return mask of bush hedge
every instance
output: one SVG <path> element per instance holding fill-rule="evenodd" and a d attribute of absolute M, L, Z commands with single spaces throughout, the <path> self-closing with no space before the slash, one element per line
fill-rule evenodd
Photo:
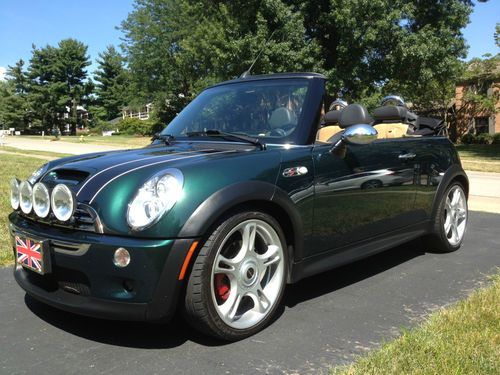
<path fill-rule="evenodd" d="M 118 128 L 120 133 L 130 135 L 138 135 L 145 136 L 154 134 L 156 127 L 157 123 L 150 120 L 142 120 L 135 118 L 126 118 L 118 122 Z"/>
<path fill-rule="evenodd" d="M 492 135 L 487 133 L 483 133 L 478 135 L 475 135 L 471 133 L 467 133 L 461 137 L 461 143 L 466 144 L 485 144 L 489 145 L 494 144 L 500 144 L 500 133 L 496 133 Z"/>

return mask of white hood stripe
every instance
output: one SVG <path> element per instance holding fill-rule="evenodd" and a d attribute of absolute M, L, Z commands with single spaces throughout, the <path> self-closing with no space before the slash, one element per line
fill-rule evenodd
<path fill-rule="evenodd" d="M 130 170 L 124 172 L 114 177 L 106 182 L 94 195 L 89 202 L 90 205 L 100 192 L 109 184 L 116 179 L 134 171 L 154 165 L 171 162 L 190 158 L 206 156 L 207 154 L 196 154 L 198 155 L 193 155 L 172 159 L 152 163 L 134 168 Z M 212 155 L 228 153 L 232 153 L 237 152 L 234 150 L 225 151 L 215 152 L 209 154 L 208 155 Z"/>
<path fill-rule="evenodd" d="M 85 186 L 92 180 L 99 175 L 111 169 L 116 168 L 120 166 L 132 163 L 140 162 L 141 161 L 163 157 L 163 158 L 168 156 L 168 154 L 166 155 L 157 155 L 139 159 L 131 160 L 114 165 L 111 166 L 106 168 L 91 176 L 80 188 L 76 194 L 78 196 Z M 188 154 L 196 152 L 200 152 L 198 151 L 190 151 L 186 152 L 180 152 L 173 155 L 179 155 Z"/>

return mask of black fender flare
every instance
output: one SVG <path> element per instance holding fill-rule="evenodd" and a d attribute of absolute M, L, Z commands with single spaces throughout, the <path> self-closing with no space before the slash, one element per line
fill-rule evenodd
<path fill-rule="evenodd" d="M 469 181 L 467 176 L 461 165 L 457 164 L 452 164 L 446 171 L 439 185 L 433 200 L 432 211 L 431 217 L 433 221 L 436 215 L 441 199 L 451 182 L 459 177 L 462 181 L 465 181 L 465 186 L 467 198 L 469 193 Z"/>
<path fill-rule="evenodd" d="M 246 203 L 244 202 L 258 201 L 274 203 L 286 214 L 292 223 L 293 243 L 293 248 L 289 254 L 290 262 L 302 259 L 303 253 L 303 227 L 302 220 L 295 205 L 284 190 L 280 189 L 273 184 L 267 182 L 257 181 L 247 181 L 236 183 L 229 185 L 214 193 L 201 204 L 197 208 L 191 215 L 186 222 L 179 233 L 178 237 L 183 238 L 189 238 L 200 237 L 206 234 L 207 232 L 224 213 L 239 205 Z"/>

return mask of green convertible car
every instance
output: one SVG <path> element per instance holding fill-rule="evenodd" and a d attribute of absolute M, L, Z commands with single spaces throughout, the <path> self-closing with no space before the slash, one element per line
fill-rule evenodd
<path fill-rule="evenodd" d="M 467 200 L 469 184 L 454 146 L 444 134 L 442 122 L 414 115 L 400 100 L 387 101 L 370 115 L 364 106 L 337 101 L 328 107 L 324 76 L 312 73 L 291 73 L 244 77 L 204 89 L 146 148 L 74 156 L 48 162 L 25 181 L 11 180 L 11 202 L 13 210 L 9 217 L 15 261 L 14 275 L 17 282 L 32 298 L 70 312 L 101 318 L 125 320 L 167 321 L 177 309 L 196 329 L 225 340 L 238 340 L 257 332 L 269 323 L 280 304 L 286 285 L 423 236 L 427 248 L 447 252 L 460 248 L 467 226 Z"/>

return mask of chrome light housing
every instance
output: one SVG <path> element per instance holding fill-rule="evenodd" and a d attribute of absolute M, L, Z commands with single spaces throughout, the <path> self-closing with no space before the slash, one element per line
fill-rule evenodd
<path fill-rule="evenodd" d="M 50 211 L 50 197 L 49 192 L 45 184 L 39 182 L 34 185 L 33 188 L 32 201 L 33 199 L 33 208 L 35 212 L 39 217 L 43 218 L 47 217 Z"/>
<path fill-rule="evenodd" d="M 75 209 L 75 200 L 72 192 L 66 185 L 62 184 L 57 184 L 54 188 L 52 192 L 51 199 L 52 211 L 57 219 L 60 221 L 68 221 L 74 213 Z"/>
<path fill-rule="evenodd" d="M 15 210 L 19 209 L 20 201 L 20 187 L 19 182 L 20 181 L 15 178 L 14 178 L 10 180 L 10 199 L 11 207 Z"/>
<path fill-rule="evenodd" d="M 128 206 L 127 215 L 127 221 L 129 226 L 134 230 L 142 230 L 154 224 L 168 211 L 169 211 L 182 196 L 183 192 L 183 175 L 178 169 L 169 169 L 154 176 L 144 183 L 138 191 Z"/>
<path fill-rule="evenodd" d="M 21 209 L 23 213 L 28 214 L 32 211 L 32 188 L 31 184 L 27 181 L 22 181 L 19 186 L 19 204 Z"/>

